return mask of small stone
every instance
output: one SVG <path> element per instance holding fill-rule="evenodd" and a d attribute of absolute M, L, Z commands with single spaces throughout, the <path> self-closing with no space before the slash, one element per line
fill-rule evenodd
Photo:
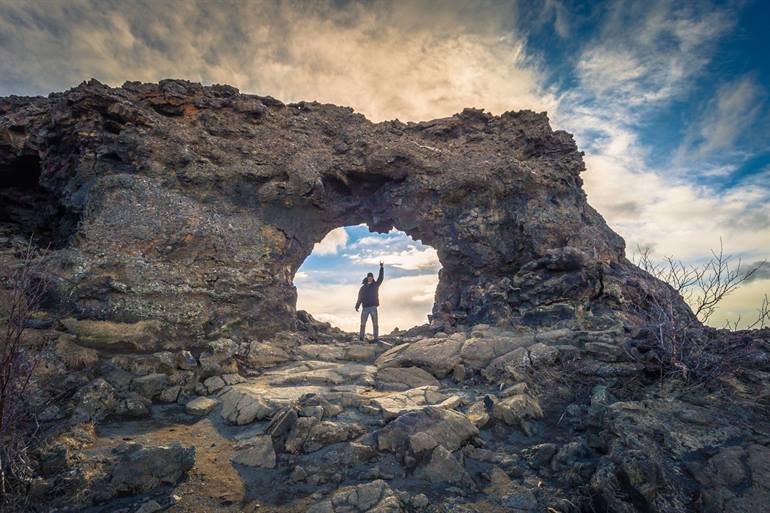
<path fill-rule="evenodd" d="M 151 416 L 148 406 L 138 397 L 134 397 L 132 398 L 127 398 L 121 401 L 116 412 L 119 416 L 123 416 L 131 418 L 143 418 Z"/>
<path fill-rule="evenodd" d="M 513 426 L 519 426 L 528 436 L 532 434 L 529 425 L 530 420 L 542 418 L 543 414 L 539 402 L 528 394 L 518 394 L 501 400 L 494 403 L 493 412 L 494 418 L 501 420 L 507 424 Z"/>
<path fill-rule="evenodd" d="M 206 397 L 199 397 L 190 401 L 185 405 L 185 409 L 188 414 L 199 416 L 204 416 L 211 412 L 212 409 L 218 404 L 217 400 Z"/>
<path fill-rule="evenodd" d="M 168 379 L 166 374 L 155 373 L 133 379 L 130 386 L 130 390 L 135 392 L 149 399 L 151 399 L 160 394 L 161 391 L 166 387 Z"/>
<path fill-rule="evenodd" d="M 437 404 L 438 407 L 449 409 L 456 409 L 461 404 L 462 400 L 460 396 L 454 395 Z"/>
<path fill-rule="evenodd" d="M 218 376 L 213 376 L 206 379 L 203 383 L 206 389 L 209 394 L 213 393 L 223 388 L 226 384 L 222 378 Z"/>
<path fill-rule="evenodd" d="M 176 385 L 168 388 L 162 391 L 159 397 L 159 401 L 166 403 L 171 403 L 176 402 L 179 395 L 180 389 L 181 391 L 181 386 Z"/>
<path fill-rule="evenodd" d="M 183 350 L 176 354 L 176 363 L 179 368 L 183 370 L 194 370 L 197 366 L 197 362 L 195 358 L 190 351 Z"/>
<path fill-rule="evenodd" d="M 559 352 L 556 348 L 546 345 L 541 342 L 539 342 L 529 347 L 529 358 L 531 363 L 534 368 L 538 368 L 547 367 L 554 364 L 558 358 Z"/>
<path fill-rule="evenodd" d="M 290 478 L 293 482 L 297 482 L 304 481 L 308 475 L 304 468 L 298 465 L 293 469 Z"/>
<path fill-rule="evenodd" d="M 500 397 L 504 398 L 513 396 L 514 395 L 524 394 L 529 392 L 529 389 L 527 383 L 523 382 L 522 383 L 518 383 L 508 387 L 502 390 L 500 394 Z"/>
<path fill-rule="evenodd" d="M 466 371 L 464 366 L 460 362 L 453 367 L 452 371 L 452 375 L 454 380 L 459 383 L 465 381 L 466 377 Z"/>
<path fill-rule="evenodd" d="M 153 356 L 157 362 L 159 371 L 165 373 L 170 373 L 176 370 L 177 365 L 175 355 L 171 352 L 166 351 L 162 352 L 157 352 L 153 354 Z"/>
<path fill-rule="evenodd" d="M 245 382 L 247 380 L 239 374 L 235 373 L 230 374 L 226 374 L 221 376 L 222 379 L 226 385 L 233 385 Z"/>
<path fill-rule="evenodd" d="M 481 428 L 485 426 L 489 421 L 490 417 L 487 406 L 484 401 L 477 401 L 470 406 L 468 410 L 467 417 L 477 428 Z"/>
<path fill-rule="evenodd" d="M 411 498 L 411 505 L 415 508 L 419 509 L 423 509 L 430 505 L 430 501 L 426 495 L 421 493 Z"/>

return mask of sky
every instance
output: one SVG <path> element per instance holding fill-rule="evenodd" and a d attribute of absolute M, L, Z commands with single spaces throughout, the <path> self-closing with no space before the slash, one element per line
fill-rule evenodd
<path fill-rule="evenodd" d="M 770 35 L 770 3 L 758 0 L 676 2 L 672 0 L 575 2 L 554 0 L 489 1 L 317 2 L 112 1 L 104 0 L 42 1 L 0 0 L 0 95 L 35 95 L 68 89 L 92 77 L 116 87 L 126 80 L 155 81 L 165 78 L 183 78 L 208 84 L 229 83 L 244 92 L 271 95 L 284 101 L 315 100 L 350 106 L 373 120 L 424 120 L 452 115 L 466 107 L 484 108 L 494 114 L 521 109 L 547 111 L 554 128 L 570 131 L 585 154 L 587 169 L 583 176 L 589 201 L 627 242 L 630 254 L 638 245 L 697 264 L 721 243 L 747 266 L 770 258 Z M 382 291 L 398 304 L 380 323 L 403 328 L 424 318 L 426 291 L 435 282 L 437 262 L 428 263 L 429 250 L 399 234 L 388 235 L 386 247 L 360 242 L 370 235 L 360 226 L 332 232 L 304 265 L 296 279 L 301 306 L 318 316 L 348 318 L 355 314 L 342 286 L 355 286 L 367 261 L 405 251 L 402 261 L 387 264 L 393 279 Z M 770 288 L 770 271 L 763 269 L 752 281 L 729 297 L 711 323 L 720 325 L 728 318 L 749 318 Z M 400 263 L 421 259 L 424 266 L 408 270 Z"/>

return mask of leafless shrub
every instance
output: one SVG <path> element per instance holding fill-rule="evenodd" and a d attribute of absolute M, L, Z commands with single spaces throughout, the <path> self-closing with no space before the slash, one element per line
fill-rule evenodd
<path fill-rule="evenodd" d="M 40 357 L 40 349 L 35 343 L 25 340 L 24 334 L 34 312 L 39 306 L 46 287 L 46 282 L 40 261 L 40 253 L 30 242 L 22 252 L 19 266 L 8 275 L 9 295 L 5 317 L 0 320 L 0 405 L 0 506 L 18 506 L 18 501 L 24 498 L 24 484 L 31 476 L 32 467 L 29 453 L 31 440 L 34 435 L 34 422 L 30 418 L 26 396 L 35 367 Z"/>
<path fill-rule="evenodd" d="M 765 262 L 759 262 L 746 271 L 740 259 L 724 252 L 722 239 L 718 250 L 712 250 L 709 259 L 703 264 L 687 264 L 671 256 L 666 256 L 659 260 L 655 259 L 650 249 L 637 246 L 636 255 L 631 259 L 636 265 L 674 288 L 691 308 L 696 317 L 705 324 L 717 309 L 721 301 L 755 275 Z M 747 329 L 755 327 L 757 322 Z"/>
<path fill-rule="evenodd" d="M 756 353 L 751 337 L 736 337 L 720 336 L 704 328 L 702 324 L 709 320 L 725 298 L 753 276 L 762 264 L 747 270 L 743 269 L 740 259 L 735 260 L 733 256 L 725 254 L 721 240 L 719 251 L 712 251 L 709 260 L 700 265 L 689 265 L 672 257 L 655 260 L 648 249 L 638 248 L 634 263 L 657 278 L 671 285 L 673 291 L 648 297 L 643 314 L 647 322 L 645 327 L 652 345 L 638 344 L 634 347 L 633 355 L 659 371 L 662 377 L 678 376 L 688 381 L 706 382 L 750 360 Z M 768 304 L 765 296 L 756 321 L 748 325 L 748 329 L 763 327 L 768 321 Z M 690 306 L 693 315 L 684 315 L 679 308 L 677 294 Z M 733 331 L 737 330 L 740 318 L 728 326 Z"/>

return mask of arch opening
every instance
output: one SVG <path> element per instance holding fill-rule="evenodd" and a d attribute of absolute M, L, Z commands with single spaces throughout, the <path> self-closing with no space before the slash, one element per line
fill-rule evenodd
<path fill-rule="evenodd" d="M 380 260 L 384 263 L 385 278 L 379 292 L 379 331 L 381 335 L 388 334 L 396 329 L 403 330 L 429 322 L 434 303 L 441 265 L 437 252 L 434 248 L 415 239 L 405 232 L 393 228 L 385 233 L 375 233 L 365 224 L 334 228 L 318 243 L 296 272 L 293 281 L 297 291 L 297 310 L 307 311 L 315 318 L 348 332 L 358 332 L 361 314 L 354 309 L 359 288 L 367 272 L 371 272 L 377 277 Z M 371 334 L 371 323 L 367 327 L 367 332 Z"/>

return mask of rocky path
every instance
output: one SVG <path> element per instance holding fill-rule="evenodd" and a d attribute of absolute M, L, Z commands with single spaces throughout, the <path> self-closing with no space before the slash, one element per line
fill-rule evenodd
<path fill-rule="evenodd" d="M 114 355 L 100 366 L 102 375 L 87 385 L 71 415 L 97 420 L 93 437 L 78 450 L 76 469 L 84 479 L 84 510 L 93 512 L 216 511 L 341 513 L 346 512 L 576 512 L 604 506 L 609 511 L 686 511 L 693 499 L 680 491 L 714 477 L 696 473 L 692 464 L 723 466 L 739 449 L 752 479 L 769 473 L 762 459 L 770 455 L 767 419 L 747 426 L 752 410 L 737 403 L 721 419 L 710 415 L 719 397 L 684 397 L 646 384 L 642 366 L 625 353 L 631 337 L 620 328 L 592 332 L 565 330 L 517 333 L 482 325 L 461 332 L 385 337 L 387 344 L 362 344 L 339 332 L 312 341 L 295 334 L 242 345 L 221 338 L 199 355 L 160 353 L 143 357 Z M 697 500 L 722 500 L 732 492 L 736 511 L 754 512 L 749 506 L 769 498 L 766 485 L 737 485 L 724 481 L 714 485 L 723 495 Z"/>

